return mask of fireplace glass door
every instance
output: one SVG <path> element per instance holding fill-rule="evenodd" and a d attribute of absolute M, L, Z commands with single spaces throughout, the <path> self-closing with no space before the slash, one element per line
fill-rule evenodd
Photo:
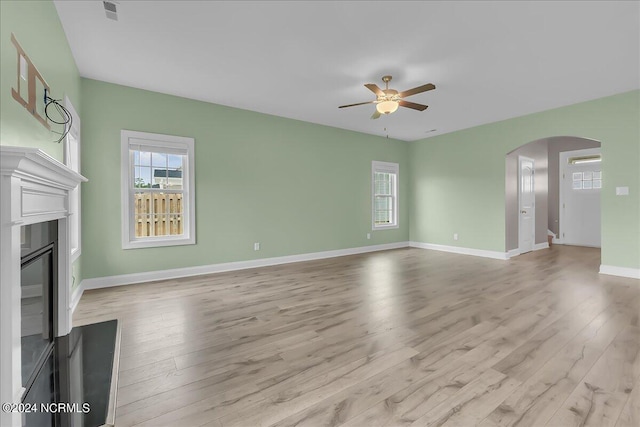
<path fill-rule="evenodd" d="M 57 248 L 57 220 L 23 227 L 21 231 L 21 340 L 22 385 L 26 390 L 23 401 L 44 403 L 55 402 L 55 370 L 53 354 L 56 314 Z M 34 423 L 32 419 L 27 425 L 50 425 L 40 420 Z"/>

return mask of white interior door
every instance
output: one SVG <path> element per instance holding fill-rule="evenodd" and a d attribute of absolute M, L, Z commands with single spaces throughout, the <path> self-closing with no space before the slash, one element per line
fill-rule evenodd
<path fill-rule="evenodd" d="M 519 252 L 523 253 L 532 251 L 535 243 L 535 200 L 534 177 L 534 160 L 523 156 L 519 156 L 519 188 L 518 192 L 519 200 Z"/>
<path fill-rule="evenodd" d="M 560 152 L 561 181 L 560 230 L 562 243 L 571 245 L 595 247 L 601 247 L 601 206 L 600 197 L 602 181 L 601 161 L 588 157 L 600 156 L 601 148 Z"/>

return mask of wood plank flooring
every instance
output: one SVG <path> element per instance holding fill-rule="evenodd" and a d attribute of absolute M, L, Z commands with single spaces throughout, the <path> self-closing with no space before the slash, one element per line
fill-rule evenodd
<path fill-rule="evenodd" d="M 85 292 L 73 318 L 76 325 L 117 318 L 123 323 L 116 418 L 116 426 L 437 426 L 639 426 L 640 420 L 640 281 L 597 274 L 601 256 L 598 249 L 556 246 L 503 261 L 417 249 L 404 249 L 173 280 L 168 280 Z"/>

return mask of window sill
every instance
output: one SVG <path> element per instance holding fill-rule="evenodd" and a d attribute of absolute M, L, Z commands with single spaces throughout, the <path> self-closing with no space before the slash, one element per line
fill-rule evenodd
<path fill-rule="evenodd" d="M 177 246 L 184 245 L 192 245 L 196 243 L 195 238 L 186 238 L 182 236 L 178 238 L 155 238 L 142 240 L 136 240 L 127 242 L 123 242 L 122 249 L 135 249 L 157 247 Z"/>
<path fill-rule="evenodd" d="M 387 225 L 373 226 L 372 231 L 377 231 L 389 229 L 398 229 L 399 227 L 399 225 L 395 224 L 397 225 Z"/>

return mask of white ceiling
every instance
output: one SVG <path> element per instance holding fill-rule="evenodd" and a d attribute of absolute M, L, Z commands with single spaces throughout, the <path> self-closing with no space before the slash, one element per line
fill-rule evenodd
<path fill-rule="evenodd" d="M 413 140 L 640 88 L 640 3 L 635 1 L 532 1 L 353 2 L 235 1 L 119 1 L 117 22 L 106 18 L 101 1 L 59 1 L 54 1 L 81 75 L 89 78 L 326 125 L 405 140 Z M 374 95 L 362 85 L 373 82 L 382 87 L 381 76 L 388 73 L 394 76 L 391 86 L 399 91 L 432 82 L 438 89 L 411 97 L 407 100 L 430 105 L 424 112 L 401 108 L 397 113 L 371 121 L 374 105 L 337 109 L 338 105 L 374 100 Z"/>

